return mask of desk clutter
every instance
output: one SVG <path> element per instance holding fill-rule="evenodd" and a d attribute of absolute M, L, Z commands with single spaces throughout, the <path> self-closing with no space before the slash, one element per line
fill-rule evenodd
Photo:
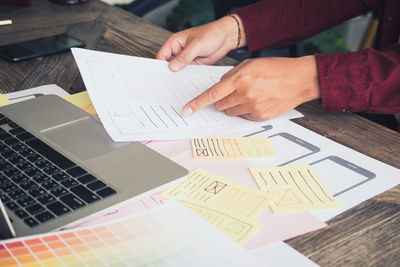
<path fill-rule="evenodd" d="M 295 111 L 275 120 L 261 123 L 253 123 L 243 120 L 232 120 L 210 108 L 192 119 L 180 117 L 179 108 L 185 101 L 217 80 L 228 68 L 203 67 L 186 70 L 185 77 L 171 78 L 165 68 L 153 60 L 132 58 L 125 56 L 74 49 L 74 55 L 88 91 L 62 97 L 100 119 L 110 135 L 116 141 L 139 141 L 187 168 L 190 172 L 183 182 L 126 205 L 68 230 L 46 234 L 7 240 L 0 242 L 0 266 L 55 266 L 80 264 L 84 266 L 114 265 L 119 266 L 225 266 L 266 266 L 257 257 L 255 251 L 264 250 L 264 254 L 272 254 L 272 247 L 282 241 L 325 227 L 326 221 L 368 199 L 399 184 L 400 180 L 399 170 L 341 145 L 288 120 L 302 115 Z M 155 64 L 157 72 L 151 75 L 152 80 L 162 80 L 164 84 L 142 84 L 125 73 L 123 69 L 136 64 L 131 62 L 141 61 L 141 69 Z M 281 247 L 279 253 L 274 252 L 268 266 L 291 265 L 290 258 L 298 257 L 296 251 Z M 179 88 L 179 82 L 195 90 L 186 96 L 183 88 Z M 157 86 L 165 86 L 168 90 L 157 97 Z M 303 266 L 314 266 L 314 263 L 303 257 L 302 262 Z M 9 104 L 8 98 L 2 96 L 0 104 Z M 138 135 L 132 126 L 140 127 Z"/>

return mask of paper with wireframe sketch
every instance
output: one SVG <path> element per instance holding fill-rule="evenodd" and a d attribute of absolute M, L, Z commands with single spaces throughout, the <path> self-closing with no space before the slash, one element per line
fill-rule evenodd
<path fill-rule="evenodd" d="M 300 165 L 261 168 L 249 168 L 250 171 L 255 181 L 260 189 L 274 195 L 273 200 L 268 204 L 275 213 L 282 213 L 326 209 L 338 208 L 341 206 L 328 191 L 308 164 L 298 164 Z"/>
<path fill-rule="evenodd" d="M 202 137 L 191 139 L 193 158 L 204 159 L 229 159 L 252 158 L 262 158 L 275 156 L 276 154 L 268 138 L 269 137 Z"/>
<path fill-rule="evenodd" d="M 211 105 L 203 108 L 191 116 L 182 116 L 181 112 L 184 105 L 219 81 L 222 76 L 233 67 L 231 66 L 204 66 L 191 65 L 178 72 L 172 72 L 168 67 L 168 62 L 159 60 L 122 55 L 77 48 L 71 49 L 90 97 L 106 130 L 115 141 L 171 140 L 190 138 L 195 137 L 216 135 L 223 131 L 232 130 L 239 127 L 254 128 L 265 125 L 265 122 L 250 121 L 237 116 L 230 116 Z M 293 118 L 303 116 L 298 112 L 293 110 L 285 114 L 275 118 L 270 121 L 286 121 Z"/>
<path fill-rule="evenodd" d="M 206 206 L 221 213 L 228 214 L 247 219 L 253 219 L 261 211 L 268 206 L 268 202 L 272 199 L 272 195 L 262 191 L 242 185 L 231 180 L 226 179 L 202 169 L 197 169 L 188 174 L 188 178 L 183 182 L 164 191 L 161 195 L 168 199 L 184 200 L 184 201 L 203 206 Z"/>

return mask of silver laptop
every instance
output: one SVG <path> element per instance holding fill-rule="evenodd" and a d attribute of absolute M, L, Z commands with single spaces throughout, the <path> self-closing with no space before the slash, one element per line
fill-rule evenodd
<path fill-rule="evenodd" d="M 129 143 L 115 143 L 108 135 L 98 119 L 59 97 L 54 95 L 48 95 L 1 107 L 0 108 L 0 198 L 5 207 L 0 207 L 3 215 L 0 219 L 0 233 L 3 238 L 48 232 L 87 218 L 151 190 L 171 182 L 186 175 L 187 170 L 147 147 L 139 142 Z"/>

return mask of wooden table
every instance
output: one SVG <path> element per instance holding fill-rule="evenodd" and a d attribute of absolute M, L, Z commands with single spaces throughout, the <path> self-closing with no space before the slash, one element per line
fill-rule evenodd
<path fill-rule="evenodd" d="M 105 51 L 153 58 L 160 46 L 169 34 L 166 30 L 151 24 L 127 12 L 100 2 L 93 0 L 87 4 L 75 6 L 63 6 L 51 3 L 47 0 L 33 0 L 32 6 L 26 7 L 0 6 L 0 19 L 13 19 L 13 24 L 9 26 L 0 26 L 0 44 L 8 44 L 17 41 L 48 36 L 65 32 L 86 42 L 87 48 Z M 286 242 L 318 264 L 325 266 L 363 266 L 367 265 L 394 266 L 400 264 L 400 185 L 381 194 L 330 220 L 329 226 L 321 230 L 291 239 Z M 303 105 L 298 108 L 306 117 L 294 120 L 299 124 L 337 142 L 400 169 L 400 134 L 383 127 L 350 113 L 331 113 L 323 112 L 317 100 Z M 0 93 L 6 93 L 47 84 L 57 84 L 71 93 L 82 92 L 85 88 L 74 60 L 70 52 L 18 63 L 9 63 L 0 59 Z M 233 60 L 225 59 L 219 64 L 236 64 Z"/>

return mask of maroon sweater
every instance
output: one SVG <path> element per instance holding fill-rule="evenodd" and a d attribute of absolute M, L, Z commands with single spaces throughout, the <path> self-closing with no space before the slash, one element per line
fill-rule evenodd
<path fill-rule="evenodd" d="M 400 0 L 385 0 L 375 41 L 374 48 L 366 49 L 356 52 L 329 53 L 316 55 L 321 91 L 322 105 L 324 110 L 331 111 L 347 111 L 386 114 L 400 113 L 400 45 L 399 41 L 400 29 Z M 262 0 L 254 4 L 234 11 L 241 17 L 247 35 L 248 49 L 252 51 L 264 48 L 285 46 L 306 39 L 319 32 L 376 8 L 381 0 Z M 398 128 L 400 132 L 400 123 Z"/>

